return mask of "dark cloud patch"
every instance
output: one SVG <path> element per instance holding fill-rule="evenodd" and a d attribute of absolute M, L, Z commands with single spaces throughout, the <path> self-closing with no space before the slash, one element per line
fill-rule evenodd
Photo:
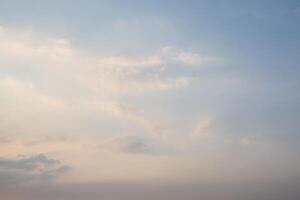
<path fill-rule="evenodd" d="M 130 135 L 128 136 L 120 137 L 114 140 L 113 142 L 116 147 L 117 145 L 117 149 L 122 152 L 132 154 L 140 154 L 157 155 L 170 154 L 171 152 L 170 147 L 162 144 L 161 142 L 152 138 L 147 137 L 138 135 Z"/>
<path fill-rule="evenodd" d="M 151 148 L 150 144 L 147 143 L 146 139 L 134 136 L 130 136 L 126 137 L 118 139 L 118 141 L 120 145 L 120 149 L 125 152 L 130 153 L 135 153 L 150 154 L 154 153 L 152 148 L 151 150 Z"/>
<path fill-rule="evenodd" d="M 27 157 L 23 156 L 16 159 L 0 158 L 0 184 L 18 184 L 23 183 L 42 182 L 51 180 L 65 173 L 70 170 L 70 167 L 64 165 L 58 160 L 52 159 L 43 154 Z"/>
<path fill-rule="evenodd" d="M 55 165 L 60 163 L 58 160 L 50 159 L 45 156 L 46 155 L 41 154 L 39 155 L 26 158 L 16 159 L 17 160 L 11 159 L 0 159 L 0 166 L 2 169 L 21 170 L 33 170 L 38 168 L 39 167 L 47 167 Z"/>

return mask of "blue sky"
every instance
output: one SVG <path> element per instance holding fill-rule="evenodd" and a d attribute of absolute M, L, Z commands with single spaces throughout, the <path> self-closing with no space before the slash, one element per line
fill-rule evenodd
<path fill-rule="evenodd" d="M 180 187 L 183 193 L 190 191 L 189 199 L 212 198 L 218 196 L 227 196 L 234 188 L 233 199 L 254 199 L 253 195 L 243 189 L 248 187 L 262 199 L 273 199 L 277 196 L 290 200 L 299 195 L 296 189 L 300 179 L 299 135 L 300 101 L 299 89 L 300 61 L 300 2 L 295 0 L 257 1 L 216 0 L 190 1 L 134 1 L 94 0 L 32 1 L 0 0 L 0 122 L 0 186 L 5 186 L 0 191 L 9 200 L 17 200 L 21 198 L 9 191 L 16 186 L 28 200 L 47 195 L 49 200 L 74 199 L 73 193 L 81 188 L 84 198 L 97 199 L 98 187 L 120 190 L 120 185 L 125 184 L 129 194 L 125 199 L 137 198 L 134 191 L 140 189 L 145 198 L 149 200 L 149 191 L 157 191 L 157 199 L 164 198 L 168 189 L 173 195 L 167 197 L 175 200 L 178 196 L 175 188 Z M 265 191 L 261 192 L 255 185 L 265 184 Z M 199 193 L 196 188 L 209 188 L 207 192 Z M 110 192 L 107 199 L 119 198 Z M 288 192 L 286 183 L 290 183 L 292 192 Z M 29 185 L 29 192 L 24 192 L 24 185 Z M 54 195 L 59 189 L 65 191 L 60 195 Z M 84 196 L 86 191 L 92 192 L 89 197 Z M 230 184 L 224 188 L 223 182 Z M 217 189 L 215 194 L 209 192 Z M 275 191 L 281 191 L 279 196 Z"/>

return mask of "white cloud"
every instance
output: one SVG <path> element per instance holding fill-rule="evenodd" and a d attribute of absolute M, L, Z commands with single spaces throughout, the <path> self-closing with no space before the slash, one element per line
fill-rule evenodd
<path fill-rule="evenodd" d="M 163 47 L 148 55 L 104 55 L 85 51 L 77 48 L 67 39 L 47 37 L 33 32 L 2 27 L 0 31 L 0 54 L 3 55 L 0 59 L 1 66 L 0 71 L 0 102 L 1 116 L 0 129 L 8 139 L 17 135 L 22 138 L 11 144 L 6 144 L 12 152 L 27 149 L 32 152 L 35 148 L 42 148 L 46 151 L 50 148 L 59 151 L 63 148 L 53 147 L 67 144 L 55 144 L 37 145 L 45 140 L 23 140 L 27 137 L 44 138 L 43 136 L 54 135 L 63 133 L 64 135 L 85 133 L 82 140 L 76 143 L 77 152 L 82 152 L 82 142 L 90 132 L 95 133 L 98 139 L 107 135 L 137 134 L 139 139 L 134 138 L 122 140 L 120 145 L 124 150 L 155 154 L 159 154 L 165 151 L 164 146 L 174 146 L 177 142 L 177 138 L 172 137 L 173 128 L 163 116 L 153 114 L 146 109 L 128 102 L 126 98 L 131 95 L 133 96 L 151 92 L 160 92 L 185 88 L 191 84 L 194 78 L 193 76 L 177 73 L 169 73 L 174 67 L 199 66 L 208 61 L 207 57 L 194 52 L 189 52 L 173 47 Z M 126 123 L 125 128 L 117 123 L 121 121 Z M 97 146 L 99 144 L 93 140 L 90 144 Z M 109 123 L 113 124 L 113 129 L 108 125 Z M 11 147 L 18 147 L 12 151 Z M 81 155 L 83 160 L 85 155 Z M 106 171 L 110 171 L 109 166 Z"/>
<path fill-rule="evenodd" d="M 116 56 L 110 56 L 102 57 L 98 58 L 98 63 L 102 65 L 109 66 L 114 66 L 122 69 L 126 67 L 131 68 L 140 67 L 138 68 L 147 67 L 158 67 L 164 65 L 170 65 L 179 64 L 187 66 L 198 66 L 202 65 L 206 63 L 212 62 L 218 60 L 214 57 L 211 57 L 206 55 L 202 55 L 195 52 L 185 51 L 181 49 L 171 46 L 165 46 L 158 49 L 154 54 L 146 56 L 126 56 L 122 55 Z"/>
<path fill-rule="evenodd" d="M 51 38 L 39 35 L 31 31 L 27 31 L 3 27 L 1 27 L 0 36 L 0 49 L 1 57 L 0 62 L 3 67 L 4 75 L 15 77 L 17 79 L 32 79 L 30 85 L 39 85 L 33 78 L 43 79 L 43 84 L 46 88 L 59 91 L 63 90 L 67 94 L 71 91 L 84 90 L 90 93 L 90 95 L 118 95 L 130 92 L 160 91 L 180 88 L 188 86 L 192 82 L 192 77 L 178 75 L 176 76 L 165 73 L 166 67 L 171 67 L 176 62 L 180 62 L 187 65 L 197 63 L 201 56 L 195 53 L 185 52 L 181 50 L 169 47 L 163 47 L 152 55 L 146 56 L 109 55 L 104 56 L 82 51 L 73 47 L 68 39 L 60 38 Z M 23 74 L 24 69 L 34 73 Z"/>
<path fill-rule="evenodd" d="M 29 32 L 18 30 L 14 30 L 7 28 L 2 28 L 0 32 L 0 52 L 2 56 L 0 62 L 7 66 L 7 71 L 13 71 L 12 68 L 25 68 L 37 70 L 39 76 L 44 76 L 49 85 L 58 80 L 62 81 L 60 88 L 66 80 L 71 83 L 72 87 L 76 85 L 89 91 L 105 93 L 119 93 L 134 92 L 155 91 L 175 89 L 185 87 L 189 85 L 192 79 L 191 77 L 181 76 L 171 76 L 166 73 L 163 73 L 166 68 L 178 63 L 189 65 L 200 64 L 204 59 L 199 54 L 187 52 L 171 47 L 163 47 L 152 55 L 146 56 L 109 55 L 104 56 L 82 51 L 73 47 L 67 39 L 59 38 L 48 38 Z M 19 73 L 12 75 L 23 76 Z"/>
<path fill-rule="evenodd" d="M 216 58 L 204 55 L 194 52 L 185 51 L 175 47 L 170 46 L 166 46 L 161 48 L 158 52 L 153 58 L 155 58 L 164 64 L 169 63 L 176 63 L 188 66 L 199 66 L 206 63 L 211 62 L 216 60 Z"/>
<path fill-rule="evenodd" d="M 1 77 L 0 75 L 0 110 L 1 108 L 0 119 L 1 119 L 0 126 L 1 134 L 13 136 L 17 134 L 29 134 L 44 133 L 49 131 L 54 128 L 53 123 L 54 116 L 61 116 L 65 112 L 67 107 L 64 99 L 54 96 L 48 94 L 44 91 L 42 91 L 37 88 L 32 86 L 30 82 L 16 79 L 16 77 L 7 77 L 9 76 Z"/>
<path fill-rule="evenodd" d="M 68 58 L 74 57 L 75 51 L 71 47 L 68 40 L 60 38 L 56 39 L 41 37 L 28 31 L 20 31 L 2 27 L 0 30 L 0 53 L 2 54 L 2 58 L 8 59 L 12 59 L 16 62 L 20 61 L 24 61 L 33 62 L 33 63 L 46 61 L 47 62 L 61 62 Z"/>
<path fill-rule="evenodd" d="M 27 109 L 29 105 L 30 109 L 34 108 L 41 109 L 51 111 L 58 109 L 64 109 L 65 105 L 64 101 L 58 98 L 52 97 L 48 95 L 44 94 L 33 87 L 31 83 L 19 80 L 13 77 L 4 77 L 0 79 L 0 85 L 2 101 L 2 106 L 7 108 L 11 107 L 12 109 L 17 108 L 23 107 L 23 109 Z"/>
<path fill-rule="evenodd" d="M 206 57 L 194 52 L 187 52 L 174 47 L 162 47 L 152 54 L 131 56 L 125 55 L 100 55 L 92 52 L 88 52 L 75 48 L 67 38 L 52 38 L 38 34 L 33 31 L 1 27 L 0 32 L 0 52 L 2 56 L 0 60 L 2 67 L 0 71 L 0 81 L 2 105 L 2 114 L 5 120 L 16 123 L 23 118 L 25 123 L 32 116 L 39 116 L 49 118 L 49 113 L 57 113 L 62 119 L 67 116 L 71 116 L 76 112 L 83 113 L 87 110 L 96 110 L 101 116 L 101 112 L 110 113 L 114 116 L 128 119 L 142 126 L 147 132 L 162 135 L 162 129 L 156 127 L 165 127 L 161 123 L 148 117 L 144 112 L 135 112 L 140 109 L 128 104 L 124 99 L 124 95 L 171 90 L 188 87 L 194 78 L 190 76 L 177 74 L 169 74 L 168 70 L 175 65 L 197 65 L 207 61 Z M 12 116 L 12 113 L 18 113 L 16 117 L 8 118 L 4 116 Z"/>

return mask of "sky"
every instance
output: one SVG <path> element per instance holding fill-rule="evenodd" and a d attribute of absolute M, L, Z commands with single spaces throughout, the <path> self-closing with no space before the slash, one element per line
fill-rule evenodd
<path fill-rule="evenodd" d="M 300 2 L 296 0 L 185 0 L 154 0 L 150 1 L 128 0 L 29 0 L 25 1 L 9 0 L 0 0 L 0 196 L 5 200 L 180 200 L 298 200 L 300 196 L 300 93 Z"/>

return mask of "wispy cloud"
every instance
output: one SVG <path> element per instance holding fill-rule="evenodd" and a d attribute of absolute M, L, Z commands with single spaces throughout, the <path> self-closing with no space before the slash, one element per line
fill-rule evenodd
<path fill-rule="evenodd" d="M 38 35 L 29 30 L 22 30 L 4 27 L 0 25 L 0 51 L 3 56 L 2 59 L 11 59 L 15 62 L 20 62 L 25 61 L 34 63 L 45 62 L 45 61 L 49 63 L 61 62 L 69 58 L 73 57 L 76 53 L 71 47 L 67 39 L 59 38 L 49 38 Z M 17 56 L 19 60 L 14 60 Z"/>
<path fill-rule="evenodd" d="M 87 52 L 77 49 L 70 43 L 68 39 L 60 38 L 49 38 L 25 31 L 2 27 L 0 33 L 0 51 L 3 57 L 1 62 L 5 62 L 16 67 L 20 67 L 26 65 L 35 66 L 38 68 L 41 76 L 47 73 L 57 76 L 56 81 L 63 77 L 68 79 L 75 84 L 83 86 L 90 90 L 94 91 L 114 91 L 121 92 L 128 91 L 169 90 L 187 86 L 193 77 L 177 76 L 178 77 L 170 76 L 164 72 L 168 68 L 178 64 L 184 66 L 199 66 L 207 62 L 215 61 L 215 58 L 204 56 L 198 53 L 186 51 L 173 47 L 162 47 L 152 55 L 146 56 L 110 55 L 99 55 Z M 21 66 L 15 64 L 22 63 Z"/>
<path fill-rule="evenodd" d="M 68 117 L 89 111 L 97 112 L 98 116 L 109 113 L 113 116 L 130 119 L 134 123 L 140 124 L 149 132 L 160 132 L 157 127 L 162 127 L 161 123 L 147 117 L 144 110 L 126 102 L 125 98 L 127 94 L 134 95 L 145 93 L 160 92 L 179 89 L 187 87 L 191 84 L 195 77 L 190 75 L 169 72 L 174 66 L 186 68 L 188 66 L 201 66 L 207 62 L 213 62 L 215 58 L 194 52 L 186 51 L 179 48 L 169 46 L 161 48 L 149 55 L 104 55 L 86 51 L 77 48 L 66 38 L 53 38 L 31 31 L 5 27 L 1 27 L 0 34 L 0 51 L 3 56 L 0 60 L 2 64 L 0 79 L 1 96 L 3 101 L 0 107 L 3 112 L 0 114 L 8 124 L 21 124 L 20 129 L 12 132 L 45 132 L 45 130 L 52 132 L 59 131 L 49 124 L 33 124 L 30 118 L 39 115 L 40 119 L 47 119 L 53 122 L 58 121 L 64 121 Z M 12 127 L 4 125 L 0 128 L 6 131 Z M 72 125 L 80 129 L 80 122 Z M 13 118 L 12 113 L 17 113 Z M 61 124 L 61 128 L 67 124 Z"/>

